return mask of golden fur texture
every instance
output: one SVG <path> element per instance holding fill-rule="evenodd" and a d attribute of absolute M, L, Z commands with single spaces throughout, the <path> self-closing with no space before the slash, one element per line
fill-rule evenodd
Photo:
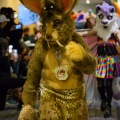
<path fill-rule="evenodd" d="M 21 111 L 20 115 L 18 119 L 21 120 L 37 120 L 39 115 L 39 112 L 29 105 L 26 105 L 26 106 L 22 108 L 22 113 Z M 25 118 L 22 117 L 23 115 L 24 117 Z"/>
<path fill-rule="evenodd" d="M 57 120 L 68 120 L 66 119 L 75 120 L 88 120 L 88 114 L 86 100 L 86 92 L 84 80 L 84 74 L 90 74 L 94 72 L 96 66 L 96 62 L 94 57 L 90 51 L 87 45 L 84 41 L 74 30 L 74 25 L 70 17 L 69 13 L 75 4 L 77 0 L 72 0 L 69 4 L 69 8 L 64 4 L 69 0 L 61 0 L 57 3 L 53 0 L 46 0 L 48 2 L 40 5 L 44 5 L 45 9 L 40 13 L 41 17 L 41 21 L 43 25 L 42 30 L 42 36 L 37 42 L 31 57 L 28 67 L 27 79 L 23 90 L 22 97 L 24 106 L 30 105 L 33 107 L 35 106 L 36 94 L 40 86 L 40 106 L 39 110 L 40 116 L 38 120 L 46 119 Z M 19 120 L 27 120 L 24 116 L 24 108 L 23 108 L 20 115 Z M 62 9 L 58 9 L 60 2 L 64 2 Z M 23 0 L 25 5 L 27 0 Z M 55 3 L 54 5 L 51 3 Z M 61 78 L 62 75 L 62 80 Z"/>
<path fill-rule="evenodd" d="M 86 52 L 83 47 L 79 44 L 72 41 L 71 40 L 68 44 L 68 45 L 65 46 L 66 52 L 66 56 L 69 56 L 69 60 L 70 59 L 73 61 L 77 61 L 75 62 L 79 61 L 78 62 L 83 60 L 85 58 L 86 54 Z M 77 51 L 77 52 L 76 53 L 76 51 Z"/>

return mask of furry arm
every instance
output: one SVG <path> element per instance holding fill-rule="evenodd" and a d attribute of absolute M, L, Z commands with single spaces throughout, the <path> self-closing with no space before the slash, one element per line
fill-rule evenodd
<path fill-rule="evenodd" d="M 24 85 L 22 94 L 22 98 L 24 105 L 28 105 L 28 104 L 34 107 L 36 100 L 36 94 L 39 87 L 39 83 L 41 75 L 40 72 L 41 74 L 41 68 L 42 64 L 41 59 L 42 53 L 41 55 L 42 51 L 42 44 L 41 40 L 37 40 L 39 41 L 37 42 L 33 52 L 31 56 L 31 58 L 29 62 L 27 75 L 27 79 Z"/>
<path fill-rule="evenodd" d="M 86 52 L 86 53 L 83 60 L 79 61 L 74 61 L 76 65 L 76 66 L 79 70 L 85 74 L 90 74 L 94 72 L 96 68 L 96 62 L 95 58 L 92 54 L 92 53 L 89 48 L 87 44 L 85 43 L 83 39 L 79 34 L 75 33 L 74 32 L 73 39 L 73 40 L 81 45 Z"/>

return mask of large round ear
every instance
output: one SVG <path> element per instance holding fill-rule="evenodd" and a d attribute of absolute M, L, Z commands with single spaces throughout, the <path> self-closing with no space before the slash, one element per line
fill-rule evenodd
<path fill-rule="evenodd" d="M 41 12 L 41 5 L 40 0 L 20 0 L 26 7 L 32 11 L 37 13 L 40 14 Z"/>
<path fill-rule="evenodd" d="M 114 13 L 115 11 L 115 7 L 111 6 L 110 12 Z"/>
<path fill-rule="evenodd" d="M 96 8 L 96 13 L 98 13 L 101 9 L 101 5 L 97 5 Z"/>
<path fill-rule="evenodd" d="M 65 13 L 67 13 L 71 11 L 76 4 L 78 0 L 61 0 L 62 6 L 64 10 Z"/>

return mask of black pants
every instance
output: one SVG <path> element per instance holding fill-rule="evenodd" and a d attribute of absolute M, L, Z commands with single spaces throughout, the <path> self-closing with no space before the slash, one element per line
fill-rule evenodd
<path fill-rule="evenodd" d="M 4 79 L 2 80 L 1 78 L 0 83 L 0 110 L 3 110 L 5 108 L 6 98 L 7 93 L 8 89 L 12 89 L 16 88 L 21 87 L 24 85 L 25 81 L 25 79 L 21 78 L 12 78 L 8 79 Z"/>
<path fill-rule="evenodd" d="M 101 100 L 105 100 L 109 106 L 110 107 L 111 107 L 111 103 L 113 94 L 112 85 L 113 79 L 108 78 L 110 79 L 97 78 L 98 86 L 98 91 L 100 95 L 101 99 Z"/>

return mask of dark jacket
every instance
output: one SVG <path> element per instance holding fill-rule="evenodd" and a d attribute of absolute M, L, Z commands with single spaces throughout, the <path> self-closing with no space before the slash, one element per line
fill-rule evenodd
<path fill-rule="evenodd" d="M 21 78 L 11 78 L 10 67 L 10 61 L 8 57 L 6 56 L 0 56 L 0 88 L 12 89 L 13 88 L 22 87 L 25 81 L 25 79 Z"/>
<path fill-rule="evenodd" d="M 7 56 L 0 56 L 0 87 L 4 87 L 2 86 L 7 87 L 6 84 L 11 84 L 9 83 L 10 75 L 10 64 L 9 60 Z"/>

